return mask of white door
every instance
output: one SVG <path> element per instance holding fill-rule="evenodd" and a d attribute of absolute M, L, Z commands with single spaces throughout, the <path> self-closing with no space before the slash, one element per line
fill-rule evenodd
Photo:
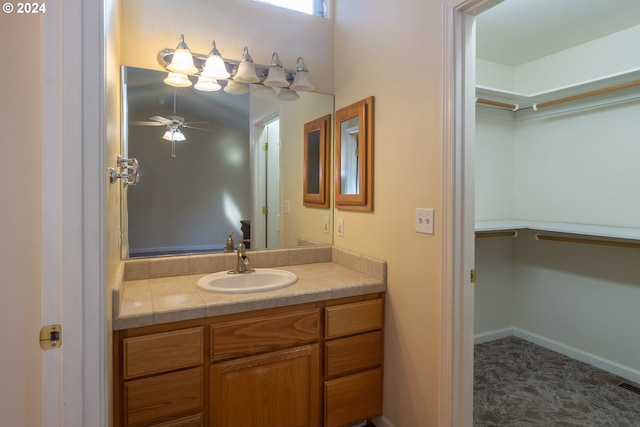
<path fill-rule="evenodd" d="M 260 122 L 255 127 L 255 133 L 258 143 L 254 146 L 256 162 L 255 167 L 255 181 L 254 185 L 256 205 L 254 211 L 254 221 L 251 228 L 252 232 L 252 249 L 278 248 L 280 235 L 280 205 L 279 182 L 280 134 L 278 117 L 271 117 Z"/>
<path fill-rule="evenodd" d="M 280 176 L 279 172 L 280 146 L 280 137 L 279 120 L 275 119 L 267 125 L 267 135 L 268 149 L 266 153 L 266 165 L 265 178 L 267 215 L 266 219 L 267 241 L 267 248 L 279 248 L 280 228 L 280 201 L 279 184 Z"/>
<path fill-rule="evenodd" d="M 12 138 L 2 138 L 2 151 L 6 161 L 0 171 L 3 183 L 0 192 L 3 208 L 0 212 L 2 284 L 0 313 L 3 329 L 0 357 L 0 426 L 107 426 L 106 406 L 105 342 L 103 281 L 101 274 L 100 186 L 104 177 L 100 157 L 102 128 L 102 56 L 103 6 L 111 2 L 68 0 L 64 2 L 41 2 L 47 8 L 29 16 L 21 15 L 7 3 L 0 18 L 0 34 L 3 40 L 20 40 L 19 45 L 5 43 L 0 49 L 3 60 L 0 75 L 4 99 L 0 108 L 0 126 L 17 132 Z M 47 324 L 62 324 L 62 347 L 45 351 L 39 347 L 39 327 Z"/>
<path fill-rule="evenodd" d="M 0 188 L 0 199 L 3 207 L 0 211 L 0 233 L 2 244 L 0 259 L 2 274 L 2 296 L 0 300 L 0 323 L 3 329 L 0 350 L 0 425 L 13 426 L 40 426 L 42 418 L 42 377 L 41 354 L 38 337 L 41 321 L 41 245 L 42 239 L 41 212 L 41 114 L 39 77 L 40 27 L 38 20 L 21 18 L 5 13 L 0 19 L 0 35 L 3 40 L 20 40 L 20 49 L 11 44 L 4 44 L 0 51 L 4 63 L 0 70 L 0 78 L 3 82 L 2 91 L 4 101 L 0 103 L 0 125 L 2 129 L 11 129 L 20 134 L 13 138 L 2 138 L 1 143 L 3 155 L 7 160 L 0 169 L 2 184 Z"/>

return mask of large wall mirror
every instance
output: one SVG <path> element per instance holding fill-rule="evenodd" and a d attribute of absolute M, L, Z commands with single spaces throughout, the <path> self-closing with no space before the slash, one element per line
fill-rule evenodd
<path fill-rule="evenodd" d="M 192 87 L 176 88 L 164 84 L 165 72 L 123 66 L 123 155 L 139 160 L 141 180 L 136 187 L 125 187 L 122 210 L 123 257 L 139 257 L 222 251 L 230 232 L 236 244 L 245 239 L 251 249 L 266 249 L 332 243 L 330 211 L 305 207 L 303 201 L 304 125 L 310 121 L 333 113 L 333 95 L 299 92 L 297 100 L 281 101 L 271 89 L 260 85 L 250 85 L 247 94 L 231 94 L 224 91 L 206 92 L 196 90 Z"/>
<path fill-rule="evenodd" d="M 373 97 L 369 97 L 360 101 L 336 111 L 335 120 L 335 155 L 334 159 L 335 189 L 335 205 L 337 209 L 348 210 L 373 211 L 373 205 Z"/>

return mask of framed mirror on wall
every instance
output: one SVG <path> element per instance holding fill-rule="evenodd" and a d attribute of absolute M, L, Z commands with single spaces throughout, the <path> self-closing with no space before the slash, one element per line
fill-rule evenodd
<path fill-rule="evenodd" d="M 373 211 L 373 141 L 374 97 L 369 97 L 336 111 L 335 116 L 335 135 L 334 178 L 335 208 L 345 210 Z"/>
<path fill-rule="evenodd" d="M 332 234 L 325 232 L 326 217 L 331 222 L 333 213 L 318 209 L 306 209 L 303 203 L 303 140 L 304 125 L 318 117 L 332 116 L 334 111 L 333 95 L 302 91 L 294 101 L 282 101 L 273 94 L 264 97 L 256 93 L 262 85 L 249 85 L 247 94 L 232 94 L 224 91 L 202 92 L 190 87 L 176 89 L 163 83 L 167 72 L 123 66 L 122 94 L 123 156 L 137 158 L 140 163 L 141 179 L 139 185 L 127 189 L 122 199 L 121 219 L 123 258 L 127 258 L 223 252 L 230 233 L 236 245 L 241 239 L 249 242 L 252 250 L 273 249 L 332 244 Z M 165 138 L 166 132 L 178 129 L 185 139 Z M 326 199 L 331 200 L 331 187 Z"/>
<path fill-rule="evenodd" d="M 304 173 L 303 178 L 303 203 L 305 207 L 328 208 L 330 203 L 329 190 L 329 160 L 330 138 L 330 127 L 331 115 L 326 115 L 309 122 L 304 125 L 304 158 L 303 169 Z"/>

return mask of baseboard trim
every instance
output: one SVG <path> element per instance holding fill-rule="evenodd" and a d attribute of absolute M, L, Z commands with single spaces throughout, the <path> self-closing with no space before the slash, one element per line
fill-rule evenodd
<path fill-rule="evenodd" d="M 480 334 L 474 336 L 474 344 L 480 344 L 512 336 L 514 335 L 514 328 L 505 328 L 501 329 L 490 331 Z"/>
<path fill-rule="evenodd" d="M 517 328 L 507 328 L 503 329 L 485 332 L 474 337 L 474 344 L 481 344 L 510 336 L 514 336 L 528 341 L 580 361 L 588 364 L 635 383 L 640 383 L 640 371 L 595 355 L 528 331 Z"/>
<path fill-rule="evenodd" d="M 640 383 L 640 371 L 581 350 L 567 345 L 527 331 L 516 328 L 514 328 L 514 336 L 521 338 L 588 364 L 596 367 L 636 383 Z"/>

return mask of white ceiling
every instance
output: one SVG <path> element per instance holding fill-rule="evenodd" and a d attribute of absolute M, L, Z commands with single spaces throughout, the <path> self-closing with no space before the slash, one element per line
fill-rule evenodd
<path fill-rule="evenodd" d="M 513 66 L 520 65 L 534 60 L 640 24 L 640 0 L 506 0 L 479 15 L 476 22 L 477 45 L 476 46 L 478 58 Z"/>

